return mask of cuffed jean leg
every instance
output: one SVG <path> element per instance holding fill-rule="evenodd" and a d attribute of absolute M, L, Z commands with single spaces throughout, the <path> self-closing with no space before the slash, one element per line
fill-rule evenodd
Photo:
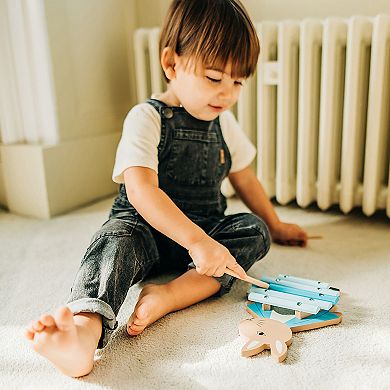
<path fill-rule="evenodd" d="M 98 348 L 105 347 L 111 334 L 117 327 L 116 317 L 130 287 L 144 278 L 152 267 L 159 259 L 158 251 L 152 234 L 149 227 L 143 222 L 136 218 L 126 220 L 113 218 L 107 221 L 95 235 L 82 261 L 74 282 L 67 305 L 74 314 L 85 312 L 99 313 L 102 317 L 103 327 L 102 335 Z"/>

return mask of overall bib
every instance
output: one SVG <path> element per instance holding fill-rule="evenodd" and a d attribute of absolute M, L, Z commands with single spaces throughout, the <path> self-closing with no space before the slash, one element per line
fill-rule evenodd
<path fill-rule="evenodd" d="M 161 119 L 161 136 L 158 148 L 158 174 L 159 186 L 185 214 L 190 219 L 214 239 L 229 249 L 230 253 L 246 271 L 257 261 L 264 257 L 270 246 L 269 232 L 264 222 L 252 213 L 242 213 L 225 216 L 226 200 L 220 191 L 222 180 L 228 175 L 231 165 L 231 157 L 223 137 L 218 117 L 212 121 L 204 121 L 194 118 L 181 107 L 170 107 L 157 100 L 151 99 L 147 101 L 159 112 Z M 175 270 L 182 273 L 194 266 L 187 250 L 149 225 L 129 202 L 126 193 L 125 186 L 121 183 L 119 193 L 115 199 L 108 219 L 93 237 L 82 261 L 74 282 L 67 305 L 75 315 L 80 312 L 95 312 L 102 315 L 103 323 L 102 337 L 99 343 L 99 348 L 106 346 L 112 332 L 117 326 L 116 317 L 130 287 L 150 275 Z M 220 295 L 229 291 L 235 278 L 225 275 L 217 279 L 221 284 Z"/>

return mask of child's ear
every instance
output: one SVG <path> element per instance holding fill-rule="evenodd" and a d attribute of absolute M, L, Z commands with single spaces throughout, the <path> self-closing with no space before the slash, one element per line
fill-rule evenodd
<path fill-rule="evenodd" d="M 176 75 L 175 68 L 175 63 L 177 55 L 173 49 L 169 47 L 165 47 L 162 52 L 161 57 L 161 65 L 165 75 L 168 80 L 172 80 L 174 79 Z"/>

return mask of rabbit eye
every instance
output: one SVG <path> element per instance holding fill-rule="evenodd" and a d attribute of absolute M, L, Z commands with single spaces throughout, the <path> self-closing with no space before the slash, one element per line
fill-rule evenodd
<path fill-rule="evenodd" d="M 263 332 L 258 331 L 257 334 L 260 335 L 265 335 L 265 333 Z"/>

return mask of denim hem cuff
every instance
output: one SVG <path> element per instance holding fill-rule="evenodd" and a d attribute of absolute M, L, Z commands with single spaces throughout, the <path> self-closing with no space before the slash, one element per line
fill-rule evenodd
<path fill-rule="evenodd" d="M 235 280 L 235 278 L 229 275 L 225 274 L 221 277 L 215 277 L 216 280 L 221 284 L 221 288 L 217 294 L 218 296 L 222 296 L 230 291 Z"/>
<path fill-rule="evenodd" d="M 111 307 L 105 302 L 99 299 L 95 298 L 84 298 L 71 302 L 67 302 L 67 307 L 71 310 L 74 315 L 82 312 L 99 313 L 102 317 L 102 334 L 98 344 L 98 348 L 104 348 L 108 342 L 110 338 L 113 331 L 117 328 L 117 324 L 116 317 Z"/>

